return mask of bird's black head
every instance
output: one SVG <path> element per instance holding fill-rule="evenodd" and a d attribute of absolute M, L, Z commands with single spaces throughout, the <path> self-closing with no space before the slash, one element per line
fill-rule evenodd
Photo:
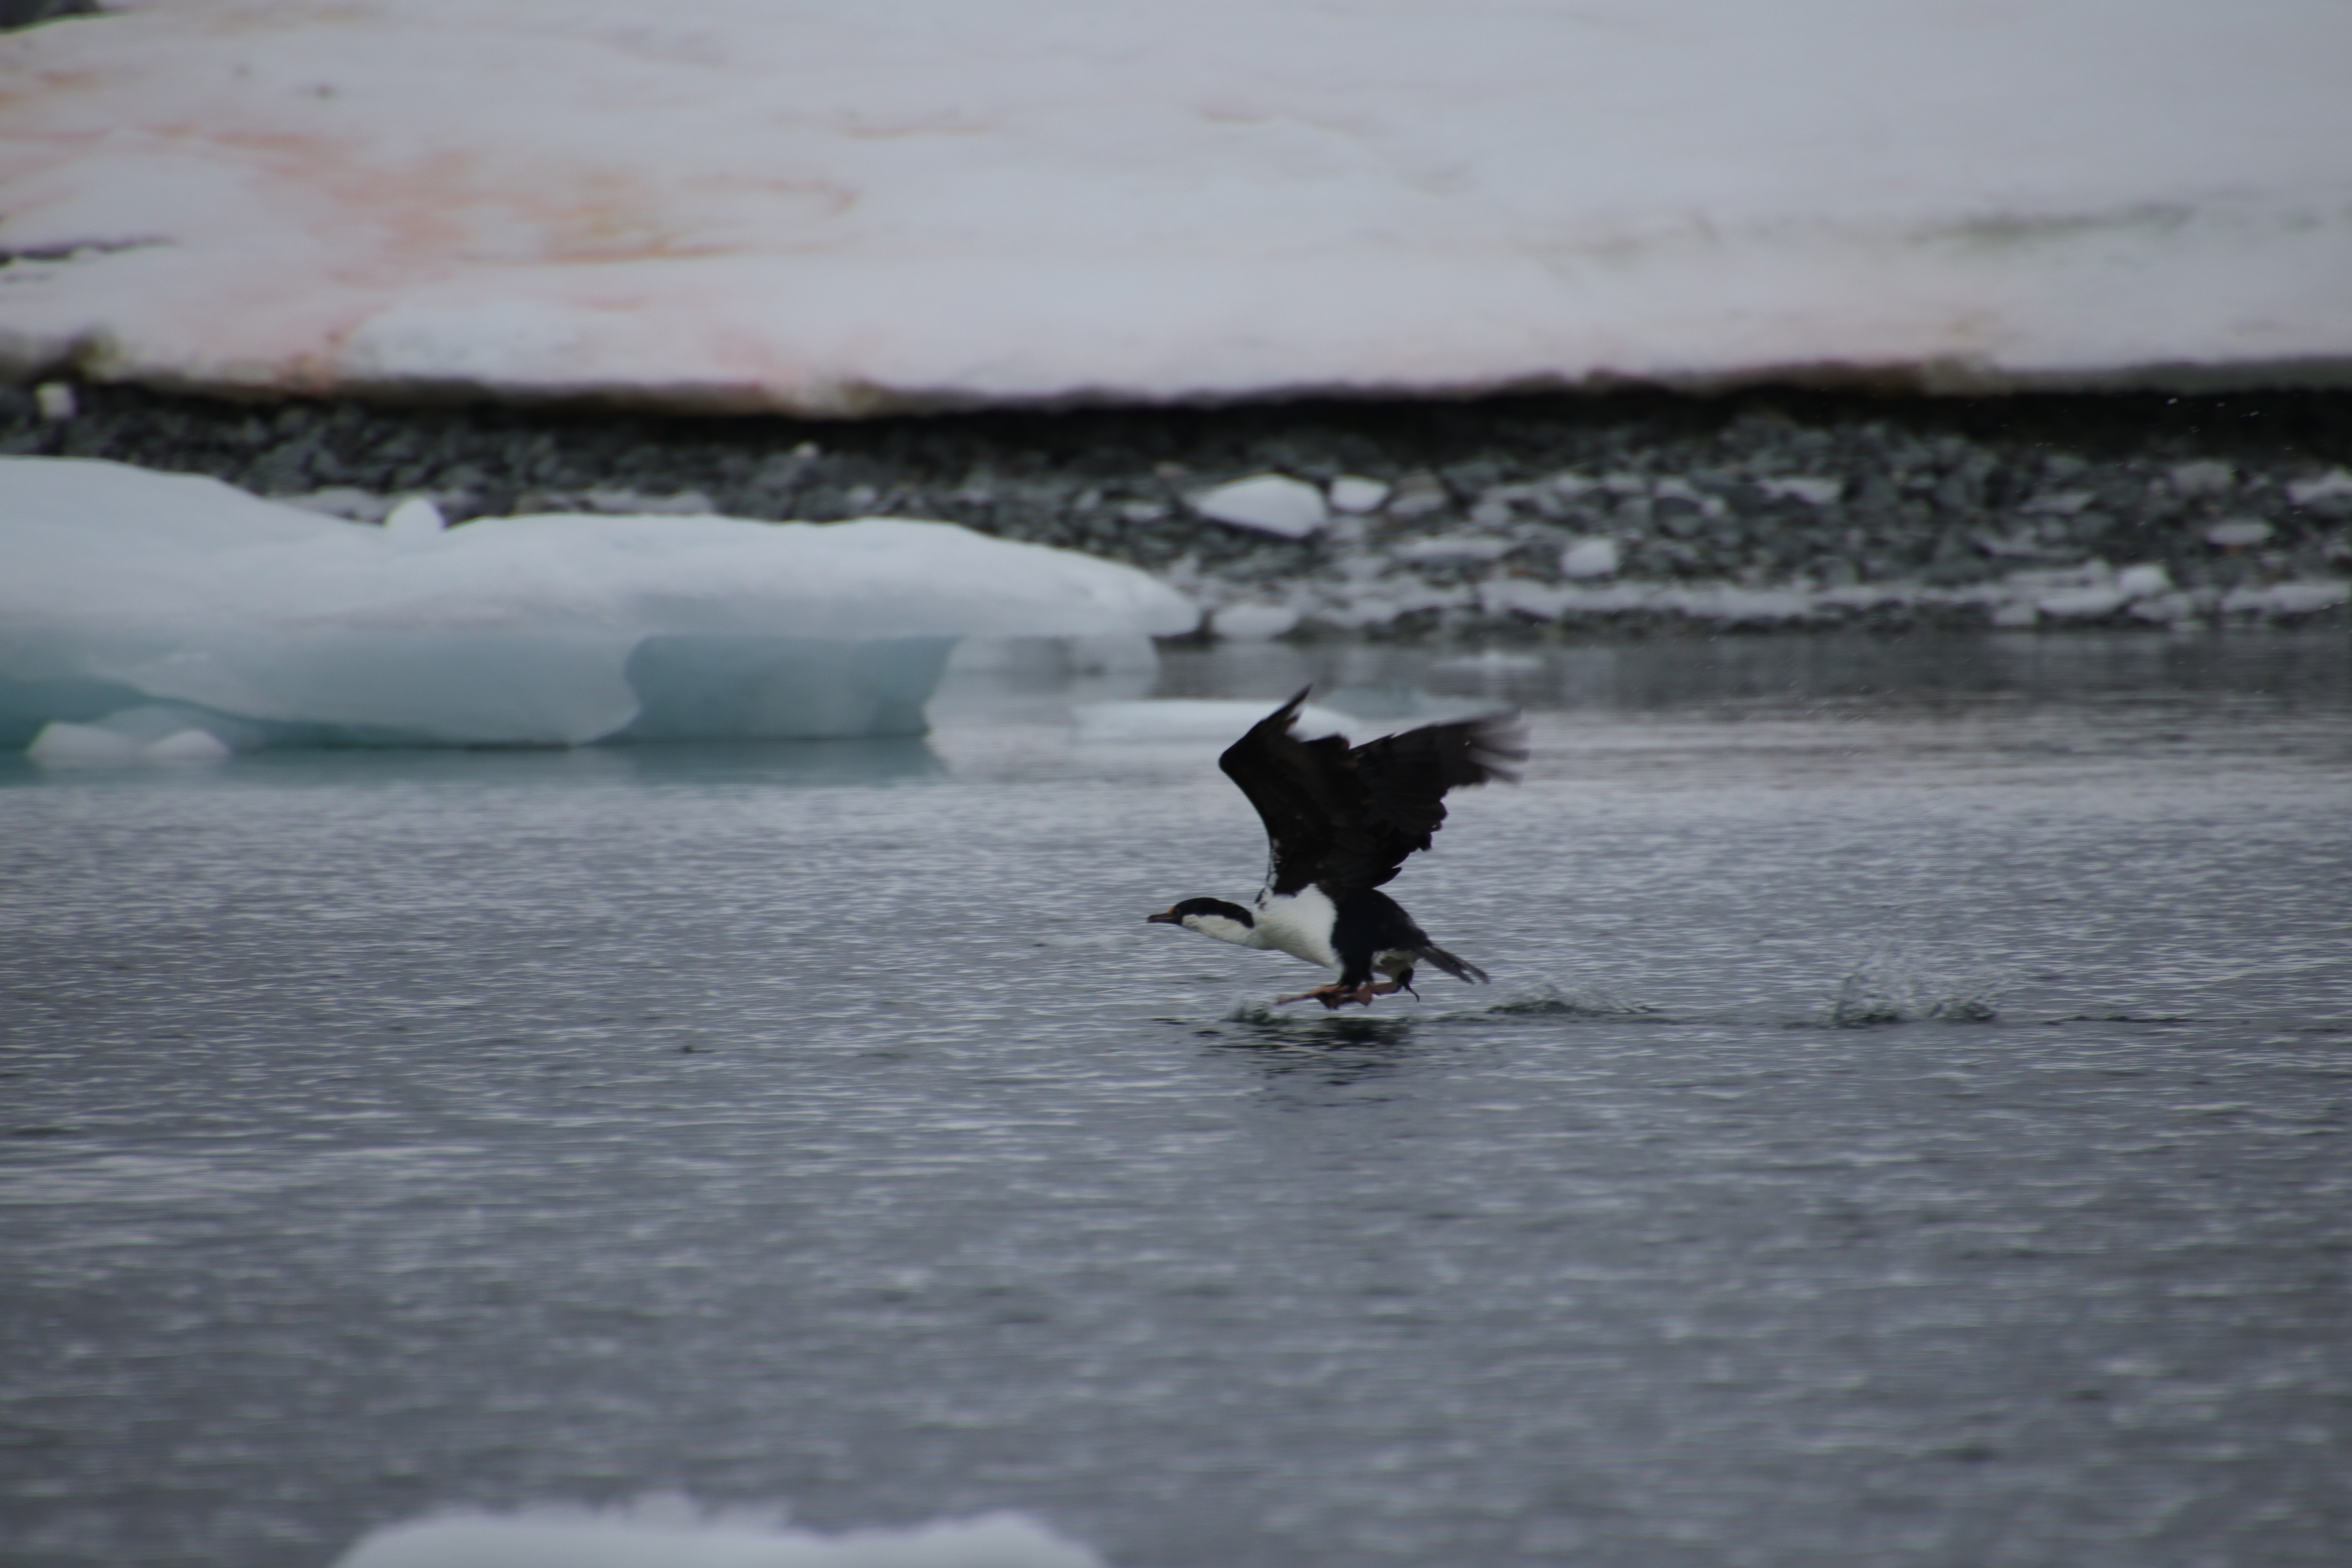
<path fill-rule="evenodd" d="M 1167 910 L 1147 916 L 1147 923 L 1181 924 L 1188 915 L 1219 915 L 1247 928 L 1255 925 L 1253 912 L 1244 906 L 1213 898 L 1194 898 L 1181 901 Z"/>

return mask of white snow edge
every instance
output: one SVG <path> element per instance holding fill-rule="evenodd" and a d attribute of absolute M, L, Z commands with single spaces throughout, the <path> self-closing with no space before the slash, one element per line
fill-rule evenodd
<path fill-rule="evenodd" d="M 130 11 L 53 23 L 6 40 L 18 81 L 0 124 L 1 372 L 294 394 L 478 395 L 835 415 L 996 403 L 1212 400 L 1312 392 L 1422 394 L 1649 382 L 1703 388 L 1787 377 L 1906 382 L 1931 390 L 2352 383 L 2352 7 L 2320 0 L 2221 9 L 2187 0 L 2079 0 L 2064 6 L 1858 6 L 1850 0 L 1601 0 L 1570 8 L 1476 0 L 1435 8 L 1354 0 L 1202 0 L 1177 9 L 1049 0 L 826 7 L 755 0 L 671 0 L 654 26 L 630 0 L 405 0 L 396 7 L 323 7 L 293 0 L 146 0 Z"/>

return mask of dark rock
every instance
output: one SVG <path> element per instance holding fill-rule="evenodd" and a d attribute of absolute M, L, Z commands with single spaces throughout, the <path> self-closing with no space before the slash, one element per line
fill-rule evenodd
<path fill-rule="evenodd" d="M 1564 545 L 1589 535 L 1615 538 L 1625 578 L 1775 584 L 1802 578 L 1959 587 L 2099 556 L 2116 566 L 2160 562 L 2183 586 L 2352 570 L 2352 495 L 2289 501 L 2284 486 L 2352 463 L 2352 391 L 2181 398 L 2129 395 L 1898 400 L 1777 389 L 1708 401 L 1639 392 L 1451 403 L 1271 404 L 1226 407 L 999 413 L 833 424 L 764 418 L 694 419 L 549 409 L 230 403 L 102 385 L 76 387 L 82 412 L 71 421 L 45 423 L 24 389 L 0 387 L 0 453 L 100 456 L 284 491 L 346 484 L 384 494 L 427 489 L 487 516 L 612 489 L 660 497 L 698 490 L 740 516 L 824 520 L 877 510 L 948 519 L 1003 537 L 1067 545 L 1157 569 L 1189 556 L 1206 578 L 1273 593 L 1339 580 L 1344 561 L 1403 542 L 1464 530 L 1522 541 L 1500 560 L 1409 566 L 1423 583 L 1474 586 L 1499 574 L 1552 583 Z M 1318 482 L 1355 473 L 1396 486 L 1385 512 L 1350 521 L 1348 540 L 1265 540 L 1201 521 L 1182 498 L 1213 483 L 1271 470 Z M 2277 531 L 2259 548 L 2228 555 L 2204 542 L 2204 531 L 2232 519 L 2261 520 Z M 1406 616 L 1385 635 L 1486 624 L 1460 608 Z M 1823 502 L 1765 490 L 1760 479 L 1833 480 L 1843 493 Z M 1564 471 L 1595 482 L 1573 495 L 1549 483 Z M 1901 611 L 1874 610 L 1872 624 L 1899 622 Z"/>

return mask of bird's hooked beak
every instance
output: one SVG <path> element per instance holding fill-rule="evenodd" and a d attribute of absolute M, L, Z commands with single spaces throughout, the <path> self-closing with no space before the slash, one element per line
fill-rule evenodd
<path fill-rule="evenodd" d="M 1147 923 L 1160 923 L 1181 924 L 1181 919 L 1172 909 L 1146 916 Z"/>

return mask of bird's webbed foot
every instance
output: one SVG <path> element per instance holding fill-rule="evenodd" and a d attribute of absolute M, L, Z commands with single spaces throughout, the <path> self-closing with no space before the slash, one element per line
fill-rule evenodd
<path fill-rule="evenodd" d="M 1276 999 L 1277 1005 L 1307 999 L 1318 1001 L 1327 1010 L 1336 1010 L 1351 1003 L 1368 1006 L 1381 989 L 1368 982 L 1353 985 L 1335 983 L 1318 987 L 1307 992 Z"/>

